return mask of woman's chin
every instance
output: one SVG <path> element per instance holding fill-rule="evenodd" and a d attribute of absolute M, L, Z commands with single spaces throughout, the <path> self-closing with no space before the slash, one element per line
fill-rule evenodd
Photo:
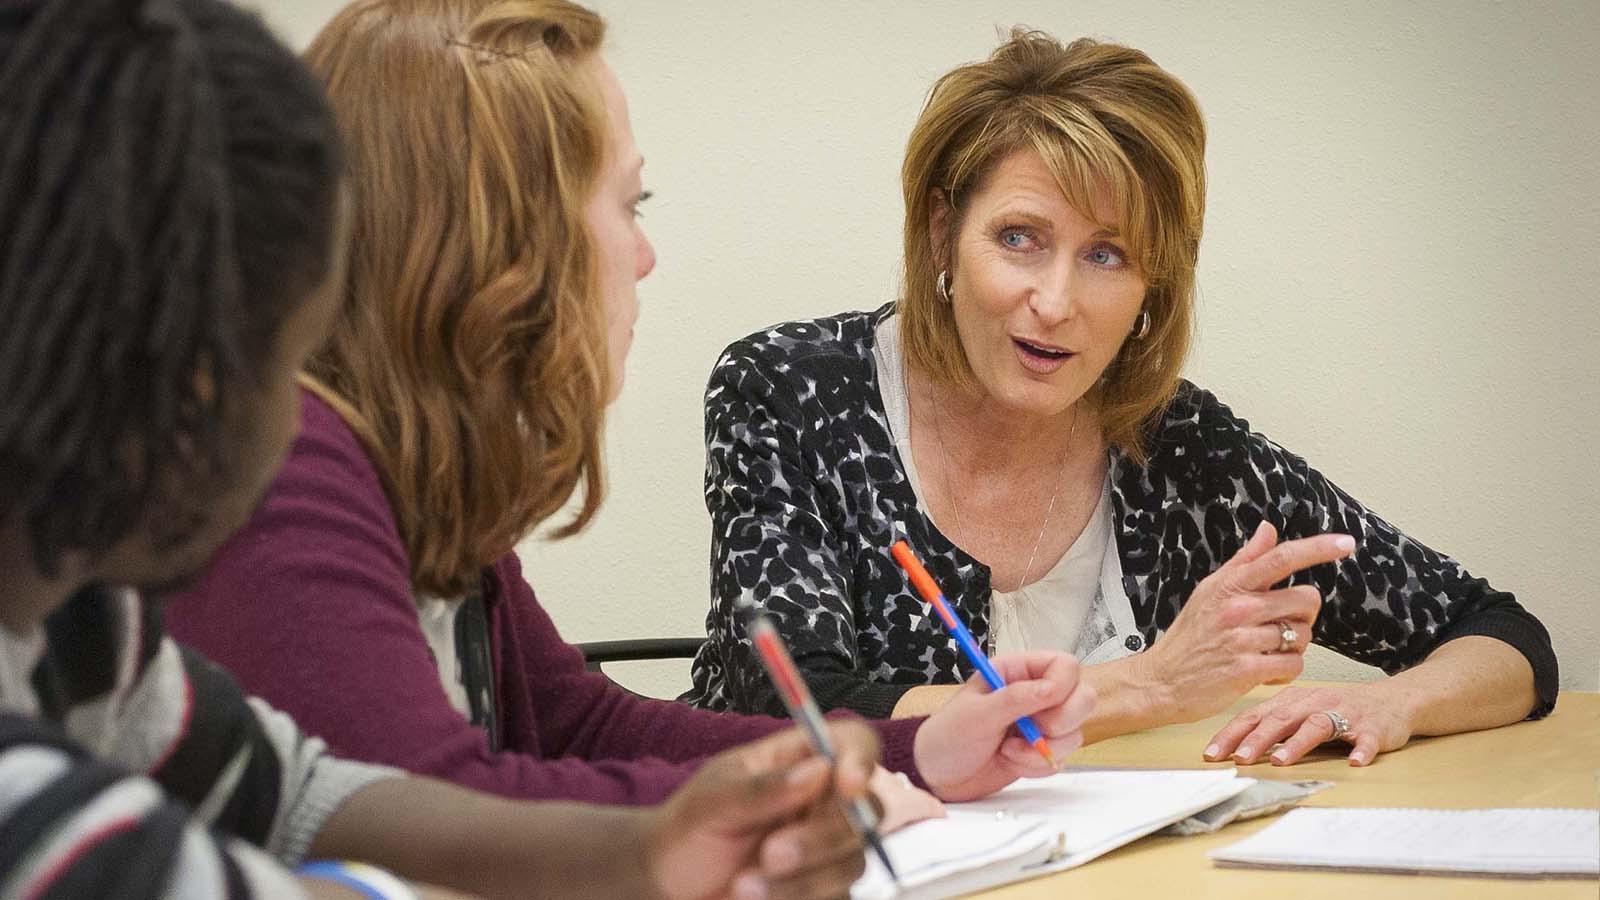
<path fill-rule="evenodd" d="M 1009 416 L 1027 419 L 1047 419 L 1067 413 L 1083 394 L 1074 387 L 1066 387 L 1031 379 L 1012 379 L 999 390 L 988 390 L 986 404 L 992 403 L 997 411 L 1002 411 Z"/>

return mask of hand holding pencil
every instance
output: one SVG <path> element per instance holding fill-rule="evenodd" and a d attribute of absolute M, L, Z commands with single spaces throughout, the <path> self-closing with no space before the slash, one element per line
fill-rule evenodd
<path fill-rule="evenodd" d="M 643 845 L 649 889 L 626 894 L 677 900 L 766 898 L 772 900 L 822 900 L 843 897 L 864 869 L 863 840 L 848 820 L 847 805 L 863 799 L 880 750 L 875 734 L 858 722 L 829 722 L 826 731 L 834 762 L 819 756 L 804 729 L 790 728 L 714 756 L 662 805 L 648 812 Z M 618 833 L 619 846 L 627 846 L 627 835 Z"/>
<path fill-rule="evenodd" d="M 790 715 L 799 725 L 820 757 L 832 764 L 838 759 L 828 732 L 828 727 L 807 686 L 774 627 L 758 613 L 749 619 L 748 628 L 760 658 L 783 699 Z M 898 883 L 898 877 L 878 831 L 879 817 L 864 795 L 847 800 L 844 810 L 851 825 L 862 837 L 876 855 L 892 878 Z"/>

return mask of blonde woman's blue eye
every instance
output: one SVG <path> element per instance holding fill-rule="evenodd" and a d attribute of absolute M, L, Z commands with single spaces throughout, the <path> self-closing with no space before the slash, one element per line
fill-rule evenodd
<path fill-rule="evenodd" d="M 1091 261 L 1097 265 L 1112 267 L 1120 265 L 1124 261 L 1120 252 L 1112 248 L 1106 247 L 1097 247 L 1090 251 L 1089 257 Z"/>
<path fill-rule="evenodd" d="M 1017 230 L 1007 230 L 1002 232 L 1001 239 L 1006 246 L 1015 249 L 1020 249 L 1027 238 L 1026 234 Z"/>

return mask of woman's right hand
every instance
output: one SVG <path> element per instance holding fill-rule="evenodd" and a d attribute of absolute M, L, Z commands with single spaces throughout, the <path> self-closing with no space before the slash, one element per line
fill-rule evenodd
<path fill-rule="evenodd" d="M 802 730 L 794 727 L 716 755 L 653 813 L 646 857 L 657 897 L 667 900 L 762 897 L 771 900 L 818 900 L 845 896 L 864 868 L 863 843 L 845 817 L 844 804 L 864 795 L 880 751 L 876 734 L 859 722 L 829 722 L 827 727 L 838 758 L 834 765 L 816 755 Z"/>
<path fill-rule="evenodd" d="M 946 704 L 923 723 L 914 736 L 914 758 L 921 777 L 935 796 L 948 803 L 984 798 L 1019 778 L 1047 776 L 1055 771 L 1017 731 L 1015 721 L 1022 716 L 1031 716 L 1054 752 L 1058 764 L 1083 743 L 1082 727 L 1097 703 L 1096 691 L 1081 680 L 1077 659 L 1058 651 L 1032 651 L 996 656 L 991 662 L 1006 684 L 1000 690 L 990 690 L 981 675 L 974 674 Z"/>
<path fill-rule="evenodd" d="M 1328 534 L 1278 543 L 1276 529 L 1264 520 L 1243 548 L 1197 586 L 1169 629 L 1144 653 L 1134 658 L 1159 718 L 1169 722 L 1194 721 L 1220 712 L 1257 685 L 1286 683 L 1298 677 L 1322 599 L 1317 587 L 1305 584 L 1273 590 L 1272 586 L 1305 568 L 1342 559 L 1354 551 L 1356 541 L 1348 535 Z M 1292 647 L 1280 652 L 1282 622 L 1293 628 L 1297 637 Z"/>

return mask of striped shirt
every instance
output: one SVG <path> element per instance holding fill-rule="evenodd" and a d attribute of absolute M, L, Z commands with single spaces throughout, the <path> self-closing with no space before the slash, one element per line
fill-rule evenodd
<path fill-rule="evenodd" d="M 76 596 L 31 635 L 18 636 L 0 627 L 0 898 L 238 898 L 303 896 L 285 867 L 298 864 L 329 815 L 359 788 L 397 772 L 330 757 L 322 741 L 302 734 L 292 720 L 256 699 L 247 699 L 227 673 L 163 635 L 159 607 L 130 589 L 90 588 Z"/>

